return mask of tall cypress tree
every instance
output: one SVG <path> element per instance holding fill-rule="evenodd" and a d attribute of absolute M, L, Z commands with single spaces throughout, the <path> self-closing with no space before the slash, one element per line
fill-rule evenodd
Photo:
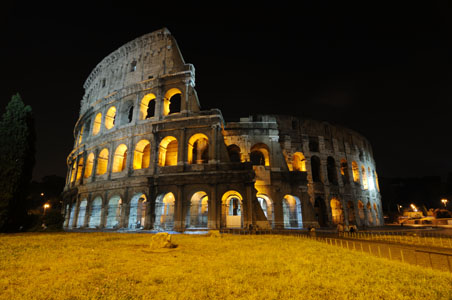
<path fill-rule="evenodd" d="M 4 231 L 6 230 L 13 231 L 18 229 L 25 222 L 27 205 L 26 198 L 28 187 L 30 182 L 35 161 L 35 130 L 31 107 L 24 104 L 19 94 L 12 96 L 11 100 L 6 107 L 5 112 L 0 120 L 0 230 Z"/>

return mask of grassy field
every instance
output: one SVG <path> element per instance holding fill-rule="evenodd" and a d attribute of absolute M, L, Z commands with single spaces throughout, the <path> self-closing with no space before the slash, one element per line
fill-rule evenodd
<path fill-rule="evenodd" d="M 452 274 L 382 259 L 310 240 L 275 236 L 224 236 L 220 238 L 201 236 L 173 235 L 173 242 L 179 246 L 174 249 L 152 251 L 149 246 L 151 235 L 144 234 L 97 233 L 56 233 L 52 234 L 28 234 L 0 235 L 0 299 L 411 299 L 452 299 Z"/>

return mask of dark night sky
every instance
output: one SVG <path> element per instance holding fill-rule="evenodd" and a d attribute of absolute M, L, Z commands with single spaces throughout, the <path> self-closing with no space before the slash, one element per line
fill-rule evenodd
<path fill-rule="evenodd" d="M 151 0 L 147 6 L 129 1 L 119 5 L 107 1 L 86 3 L 61 1 L 59 5 L 38 3 L 32 5 L 18 2 L 4 5 L 0 11 L 1 56 L 2 60 L 0 94 L 2 112 L 13 93 L 20 92 L 25 103 L 31 105 L 35 114 L 38 138 L 35 180 L 49 174 L 66 175 L 66 158 L 73 146 L 72 130 L 78 115 L 83 83 L 91 71 L 103 58 L 122 45 L 144 34 L 166 26 L 175 36 L 186 62 L 194 64 L 196 71 L 196 88 L 203 109 L 220 108 L 226 119 L 257 113 L 280 113 L 336 122 L 361 132 L 369 139 L 373 147 L 379 175 L 383 177 L 445 175 L 452 170 L 450 107 L 451 94 L 450 61 L 450 36 L 447 0 L 416 4 L 412 1 L 403 4 L 399 1 L 345 4 L 340 1 L 301 1 L 300 7 L 278 4 L 247 8 L 235 2 L 203 6 L 194 1 L 184 2 L 181 8 L 174 2 L 166 7 L 157 5 Z"/>

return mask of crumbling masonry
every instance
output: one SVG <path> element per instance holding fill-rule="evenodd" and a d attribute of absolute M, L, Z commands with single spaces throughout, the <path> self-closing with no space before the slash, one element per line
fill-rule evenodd
<path fill-rule="evenodd" d="M 195 68 L 185 63 L 174 38 L 167 29 L 161 29 L 131 41 L 104 58 L 94 69 L 84 84 L 85 94 L 81 102 L 80 116 L 74 128 L 75 145 L 67 160 L 68 168 L 67 183 L 63 194 L 66 228 L 118 229 L 139 230 L 146 229 L 183 231 L 188 230 L 234 228 L 289 229 L 343 225 L 376 226 L 383 224 L 381 201 L 371 146 L 363 136 L 349 129 L 323 122 L 278 115 L 265 115 L 242 118 L 239 122 L 225 122 L 219 109 L 201 110 L 195 88 Z"/>

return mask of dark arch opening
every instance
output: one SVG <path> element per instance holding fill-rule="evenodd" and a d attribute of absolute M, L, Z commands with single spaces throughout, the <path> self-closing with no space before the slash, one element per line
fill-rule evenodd
<path fill-rule="evenodd" d="M 172 114 L 175 113 L 179 113 L 181 109 L 181 94 L 176 94 L 172 96 L 169 101 L 170 101 L 170 105 L 169 108 L 170 112 L 168 113 Z"/>
<path fill-rule="evenodd" d="M 327 166 L 328 180 L 330 184 L 336 185 L 338 184 L 336 170 L 335 161 L 333 157 L 328 157 L 327 160 Z"/>
<path fill-rule="evenodd" d="M 241 162 L 240 153 L 240 148 L 236 145 L 229 145 L 227 148 L 227 149 L 229 156 L 231 162 Z"/>
<path fill-rule="evenodd" d="M 150 100 L 148 104 L 147 113 L 145 119 L 150 119 L 148 118 L 154 117 L 155 113 L 155 102 L 156 101 L 152 100 L 151 101 Z"/>
<path fill-rule="evenodd" d="M 322 182 L 321 179 L 320 163 L 320 159 L 316 156 L 312 156 L 311 159 L 311 167 L 313 182 Z"/>
<path fill-rule="evenodd" d="M 258 151 L 252 151 L 250 154 L 250 160 L 253 166 L 254 165 L 264 165 L 265 167 L 265 158 L 262 152 Z"/>
<path fill-rule="evenodd" d="M 129 109 L 128 116 L 128 121 L 129 123 L 132 122 L 133 116 L 134 107 L 132 105 Z"/>
<path fill-rule="evenodd" d="M 319 224 L 321 227 L 325 227 L 327 225 L 326 222 L 327 219 L 325 205 L 324 199 L 321 197 L 316 197 L 315 199 L 314 208 L 316 216 L 317 219 Z"/>

